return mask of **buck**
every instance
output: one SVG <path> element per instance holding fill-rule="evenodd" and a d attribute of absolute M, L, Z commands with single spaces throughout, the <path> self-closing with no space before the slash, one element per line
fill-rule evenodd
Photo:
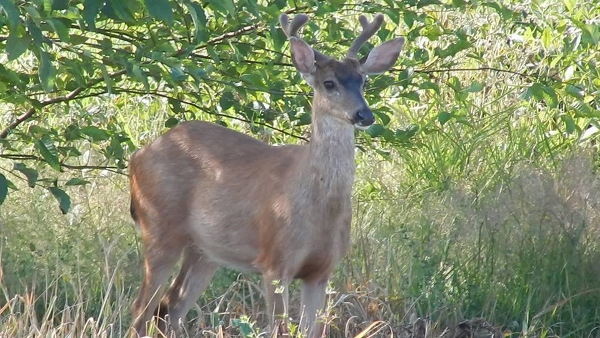
<path fill-rule="evenodd" d="M 294 279 L 301 279 L 301 315 L 299 328 L 304 336 L 318 337 L 324 335 L 324 325 L 317 321 L 326 301 L 326 285 L 332 271 L 349 247 L 351 219 L 351 193 L 354 177 L 354 128 L 365 129 L 374 122 L 374 117 L 363 96 L 366 75 L 386 72 L 396 61 L 404 42 L 402 38 L 392 39 L 371 50 L 366 57 L 359 60 L 357 54 L 360 48 L 381 26 L 384 17 L 379 13 L 371 23 L 361 14 L 362 32 L 352 43 L 344 60 L 337 61 L 313 49 L 296 34 L 308 19 L 306 15 L 296 15 L 290 23 L 286 15 L 281 15 L 280 23 L 289 40 L 293 65 L 313 90 L 311 136 L 310 143 L 303 145 L 271 146 L 243 134 L 214 124 L 197 121 L 181 123 L 132 155 L 130 166 L 131 214 L 141 231 L 143 277 L 138 296 L 132 306 L 133 336 L 147 335 L 147 326 L 156 315 L 161 332 L 165 330 L 164 319 L 168 320 L 175 332 L 181 332 L 181 321 L 210 281 L 218 266 L 227 266 L 244 272 L 261 273 L 271 326 L 277 334 L 285 334 L 288 312 L 288 285 Z M 161 299 L 160 290 L 180 258 L 181 270 Z"/>

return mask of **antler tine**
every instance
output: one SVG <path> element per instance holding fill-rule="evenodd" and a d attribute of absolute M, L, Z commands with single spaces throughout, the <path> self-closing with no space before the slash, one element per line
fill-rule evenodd
<path fill-rule="evenodd" d="M 383 22 L 383 15 L 378 13 L 370 24 L 367 19 L 364 15 L 360 15 L 359 21 L 363 29 L 362 33 L 354 40 L 349 49 L 346 56 L 348 58 L 352 58 L 357 59 L 357 54 L 361 46 L 371 37 L 378 31 L 381 26 Z"/>
<path fill-rule="evenodd" d="M 297 35 L 299 30 L 308 20 L 308 16 L 303 14 L 299 14 L 295 15 L 290 24 L 287 14 L 283 13 L 285 14 L 281 14 L 279 19 L 282 29 L 288 38 L 294 37 L 300 39 Z M 323 63 L 329 60 L 329 57 L 313 49 L 316 63 Z"/>
<path fill-rule="evenodd" d="M 301 14 L 295 15 L 290 24 L 289 19 L 286 14 L 280 14 L 280 22 L 282 29 L 288 38 L 292 37 L 296 37 L 299 30 L 308 20 L 308 16 Z"/>

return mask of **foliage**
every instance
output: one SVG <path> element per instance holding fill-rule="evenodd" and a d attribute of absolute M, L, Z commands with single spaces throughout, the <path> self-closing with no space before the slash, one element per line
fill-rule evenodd
<path fill-rule="evenodd" d="M 162 98 L 168 105 L 164 126 L 170 127 L 182 120 L 198 118 L 210 119 L 229 126 L 237 125 L 278 143 L 284 135 L 302 135 L 309 120 L 306 87 L 289 65 L 284 36 L 278 28 L 277 18 L 280 12 L 305 12 L 316 18 L 304 33 L 308 42 L 334 56 L 340 55 L 339 45 L 345 45 L 355 36 L 356 14 L 382 12 L 387 15 L 389 23 L 377 34 L 382 41 L 398 33 L 405 34 L 409 43 L 396 75 L 376 77 L 368 89 L 368 100 L 377 110 L 378 121 L 361 139 L 364 146 L 377 144 L 377 148 L 419 146 L 431 133 L 442 132 L 451 125 L 474 126 L 489 113 L 483 101 L 490 91 L 500 89 L 511 99 L 503 109 L 507 112 L 517 109 L 538 109 L 552 125 L 546 126 L 546 132 L 556 132 L 564 137 L 594 137 L 597 129 L 599 76 L 597 65 L 600 30 L 597 20 L 598 5 L 577 6 L 570 0 L 562 4 L 566 14 L 554 9 L 555 3 L 539 1 L 527 9 L 516 3 L 492 2 L 387 1 L 356 4 L 343 1 L 306 3 L 301 8 L 285 1 L 207 1 L 200 3 L 189 0 L 167 1 L 34 0 L 30 1 L 3 1 L 0 19 L 0 42 L 6 53 L 0 71 L 0 92 L 4 116 L 0 134 L 3 158 L 13 162 L 7 176 L 0 173 L 0 203 L 15 186 L 10 179 L 26 179 L 29 185 L 50 189 L 64 213 L 71 205 L 64 187 L 88 184 L 74 169 L 106 169 L 123 172 L 130 152 L 139 145 L 139 136 L 125 126 L 128 102 L 123 97 Z M 468 25 L 450 25 L 462 12 L 472 15 L 479 13 L 497 22 L 503 31 L 490 31 L 490 25 L 478 21 Z M 400 127 L 394 117 L 409 109 L 422 109 L 426 107 L 419 121 Z M 498 84 L 493 79 L 497 72 L 505 73 L 507 84 Z M 506 44 L 489 49 L 490 38 L 502 40 Z M 100 155 L 90 159 L 88 149 L 96 150 Z M 57 174 L 65 170 L 71 173 L 69 178 Z M 446 105 L 446 97 L 452 97 L 452 105 Z"/>

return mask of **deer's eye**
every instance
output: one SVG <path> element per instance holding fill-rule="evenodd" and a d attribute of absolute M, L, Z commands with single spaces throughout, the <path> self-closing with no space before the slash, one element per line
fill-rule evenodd
<path fill-rule="evenodd" d="M 333 81 L 327 80 L 329 81 L 324 81 L 324 83 L 323 83 L 325 88 L 329 90 L 335 88 L 335 83 Z"/>

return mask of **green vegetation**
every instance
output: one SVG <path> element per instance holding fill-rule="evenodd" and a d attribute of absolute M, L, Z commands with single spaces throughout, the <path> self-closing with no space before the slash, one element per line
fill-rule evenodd
<path fill-rule="evenodd" d="M 310 14 L 311 20 L 303 32 L 304 39 L 328 55 L 341 56 L 356 33 L 358 14 L 384 13 L 386 25 L 363 51 L 392 36 L 405 35 L 407 43 L 394 72 L 371 78 L 365 96 L 376 114 L 377 124 L 357 135 L 357 177 L 354 195 L 353 247 L 332 278 L 327 318 L 331 337 L 356 336 L 453 337 L 500 333 L 510 337 L 597 337 L 600 325 L 600 186 L 596 151 L 600 116 L 600 4 L 591 1 L 429 0 L 346 2 L 235 0 L 125 0 L 29 0 L 0 0 L 0 150 L 0 337 L 123 337 L 129 323 L 129 306 L 136 293 L 140 277 L 137 234 L 128 212 L 127 160 L 130 154 L 181 120 L 198 119 L 214 121 L 272 143 L 302 143 L 308 137 L 310 91 L 290 64 L 286 42 L 276 20 L 281 11 Z M 266 324 L 259 279 L 222 269 L 190 315 L 189 336 L 256 336 Z"/>

